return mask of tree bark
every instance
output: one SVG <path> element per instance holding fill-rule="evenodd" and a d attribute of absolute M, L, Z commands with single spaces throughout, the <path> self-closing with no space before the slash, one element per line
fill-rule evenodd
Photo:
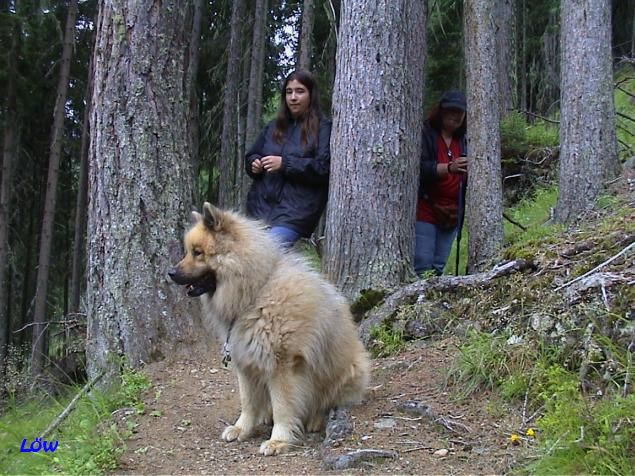
<path fill-rule="evenodd" d="M 244 142 L 245 148 L 249 148 L 256 139 L 262 127 L 261 120 L 262 115 L 264 62 L 265 56 L 266 30 L 268 6 L 268 0 L 257 0 L 254 11 L 254 17 L 252 33 L 250 53 L 251 53 L 249 76 L 247 91 L 247 109 Z M 241 203 L 241 208 L 246 202 L 246 195 L 252 180 L 246 175 L 243 166 L 243 158 L 241 155 L 238 166 L 241 176 L 243 193 Z"/>
<path fill-rule="evenodd" d="M 527 15 L 526 0 L 521 0 L 521 58 L 520 65 L 521 67 L 519 73 L 520 79 L 519 110 L 529 110 L 527 89 L 528 88 L 527 81 L 527 77 L 528 73 L 527 68 L 527 56 L 528 52 L 527 45 Z"/>
<path fill-rule="evenodd" d="M 255 9 L 252 42 L 247 108 L 247 115 L 245 139 L 246 146 L 249 147 L 256 139 L 260 131 L 261 127 L 263 80 L 265 48 L 265 32 L 267 16 L 268 0 L 257 0 Z"/>
<path fill-rule="evenodd" d="M 88 71 L 88 80 L 86 90 L 86 103 L 83 121 L 80 154 L 80 172 L 78 180 L 78 186 L 75 215 L 74 234 L 72 254 L 72 263 L 70 293 L 69 311 L 72 315 L 79 313 L 80 308 L 81 284 L 84 280 L 84 263 L 85 239 L 87 215 L 88 189 L 88 155 L 89 151 L 91 102 L 93 77 L 93 63 L 91 58 Z"/>
<path fill-rule="evenodd" d="M 353 0 L 342 3 L 337 55 L 337 69 L 333 101 L 334 111 L 333 134 L 331 138 L 331 170 L 327 216 L 325 272 L 350 299 L 356 298 L 363 288 L 392 288 L 413 275 L 412 262 L 414 250 L 414 224 L 421 141 L 423 94 L 422 87 L 425 53 L 425 11 L 422 1 L 408 0 L 367 2 L 363 0 Z"/>
<path fill-rule="evenodd" d="M 225 208 L 235 208 L 238 204 L 238 188 L 235 181 L 236 173 L 238 143 L 237 139 L 238 119 L 238 94 L 240 71 L 240 47 L 241 21 L 245 0 L 234 0 L 232 4 L 232 10 L 230 40 L 228 51 L 227 66 L 223 102 L 223 122 L 221 138 L 221 152 L 218 163 L 219 177 L 219 189 L 218 206 Z"/>
<path fill-rule="evenodd" d="M 241 43 L 241 62 L 242 68 L 240 82 L 237 93 L 237 111 L 238 123 L 236 139 L 237 145 L 236 156 L 235 177 L 234 181 L 236 185 L 236 209 L 244 211 L 246 207 L 246 199 L 251 181 L 244 168 L 244 162 L 246 134 L 246 127 L 248 110 L 249 82 L 252 56 L 251 51 L 253 25 L 255 18 L 255 8 L 246 8 L 242 24 Z"/>
<path fill-rule="evenodd" d="M 57 188 L 64 124 L 65 106 L 69 80 L 70 62 L 73 51 L 75 28 L 75 23 L 77 12 L 77 0 L 71 0 L 69 4 L 66 22 L 62 55 L 57 89 L 52 132 L 46 193 L 44 208 L 37 273 L 32 346 L 31 373 L 35 378 L 42 373 L 44 367 L 47 335 L 47 296 L 51 249 L 53 234 L 54 217 L 56 208 Z"/>
<path fill-rule="evenodd" d="M 90 199 L 88 227 L 88 324 L 87 361 L 89 374 L 92 378 L 103 369 L 107 370 L 104 386 L 109 385 L 124 363 L 134 366 L 160 359 L 173 351 L 176 346 L 188 345 L 195 340 L 200 328 L 198 302 L 188 299 L 181 290 L 167 279 L 167 270 L 174 261 L 170 254 L 171 245 L 180 242 L 191 208 L 193 174 L 188 127 L 183 118 L 187 117 L 190 105 L 188 78 L 187 52 L 191 38 L 193 0 L 155 2 L 150 6 L 135 0 L 101 0 L 96 32 L 94 81 L 89 178 Z"/>
<path fill-rule="evenodd" d="M 200 53 L 200 46 L 203 0 L 193 0 L 193 13 L 191 35 L 188 50 L 187 73 L 186 86 L 190 104 L 189 107 L 187 125 L 189 131 L 188 135 L 190 142 L 189 146 L 194 177 L 198 177 L 200 159 L 199 154 L 199 101 L 197 85 L 197 81 Z M 202 200 L 197 187 L 192 187 L 192 200 L 194 204 L 199 204 Z M 194 184 L 198 184 L 197 179 Z"/>
<path fill-rule="evenodd" d="M 11 49 L 7 54 L 8 63 L 6 107 L 4 114 L 4 128 L 2 166 L 2 171 L 0 187 L 0 378 L 4 377 L 5 361 L 8 351 L 9 339 L 11 324 L 9 302 L 9 293 L 10 251 L 9 236 L 11 189 L 13 166 L 15 162 L 17 125 L 16 84 L 17 68 L 16 61 L 19 54 L 19 47 L 20 31 L 17 25 L 11 29 L 12 33 Z"/>
<path fill-rule="evenodd" d="M 615 133 L 611 52 L 611 13 L 609 0 L 562 0 L 562 15 L 561 40 L 562 62 L 559 193 L 555 213 L 556 219 L 561 222 L 569 222 L 579 217 L 581 213 L 592 208 L 601 189 L 604 180 L 613 176 L 619 168 Z"/>
<path fill-rule="evenodd" d="M 514 103 L 515 79 L 515 54 L 514 27 L 515 21 L 514 4 L 515 0 L 496 0 L 496 50 L 497 54 L 498 76 L 499 114 L 501 119 L 507 116 L 513 108 Z"/>
<path fill-rule="evenodd" d="M 302 21 L 301 26 L 297 66 L 299 69 L 310 70 L 313 47 L 313 29 L 315 14 L 315 5 L 314 0 L 303 0 Z"/>
<path fill-rule="evenodd" d="M 467 191 L 466 212 L 469 236 L 468 247 L 468 272 L 484 271 L 496 256 L 503 244 L 502 206 L 502 187 L 500 153 L 499 108 L 497 98 L 492 92 L 498 90 L 497 77 L 496 46 L 494 22 L 494 3 L 477 0 L 465 0 L 464 19 L 468 110 L 467 115 L 468 132 L 469 184 Z"/>

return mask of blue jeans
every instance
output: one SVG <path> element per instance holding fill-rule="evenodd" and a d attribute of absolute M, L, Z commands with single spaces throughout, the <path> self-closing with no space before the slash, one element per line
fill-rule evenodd
<path fill-rule="evenodd" d="M 281 226 L 272 226 L 268 231 L 271 237 L 284 249 L 291 248 L 300 237 L 299 233 L 289 228 Z"/>
<path fill-rule="evenodd" d="M 421 221 L 416 221 L 415 226 L 416 237 L 415 248 L 415 256 L 414 265 L 417 276 L 428 270 L 434 270 L 437 275 L 442 274 L 451 251 L 451 247 L 457 232 L 457 227 L 447 230 L 430 223 Z"/>

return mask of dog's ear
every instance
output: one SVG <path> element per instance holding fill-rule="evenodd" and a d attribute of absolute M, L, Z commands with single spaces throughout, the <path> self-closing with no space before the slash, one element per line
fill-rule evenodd
<path fill-rule="evenodd" d="M 223 228 L 225 215 L 222 211 L 214 206 L 208 202 L 205 202 L 203 208 L 203 222 L 207 228 L 214 231 L 218 231 Z"/>
<path fill-rule="evenodd" d="M 198 212 L 196 211 L 192 211 L 191 214 L 192 224 L 195 224 L 202 220 L 203 220 L 203 216 Z"/>

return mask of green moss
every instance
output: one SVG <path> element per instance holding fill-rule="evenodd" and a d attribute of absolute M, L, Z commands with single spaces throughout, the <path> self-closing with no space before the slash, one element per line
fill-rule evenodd
<path fill-rule="evenodd" d="M 365 289 L 360 291 L 360 295 L 351 305 L 351 311 L 358 321 L 367 312 L 382 302 L 388 292 L 384 290 Z"/>

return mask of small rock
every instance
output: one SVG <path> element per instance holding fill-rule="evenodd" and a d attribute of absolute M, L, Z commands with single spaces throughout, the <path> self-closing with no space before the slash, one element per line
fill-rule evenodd
<path fill-rule="evenodd" d="M 382 418 L 380 419 L 374 423 L 374 427 L 377 428 L 382 429 L 393 428 L 397 425 L 395 419 L 391 418 Z"/>
<path fill-rule="evenodd" d="M 442 449 L 436 450 L 433 454 L 438 457 L 444 457 L 448 455 L 449 454 L 449 450 L 444 448 Z"/>

